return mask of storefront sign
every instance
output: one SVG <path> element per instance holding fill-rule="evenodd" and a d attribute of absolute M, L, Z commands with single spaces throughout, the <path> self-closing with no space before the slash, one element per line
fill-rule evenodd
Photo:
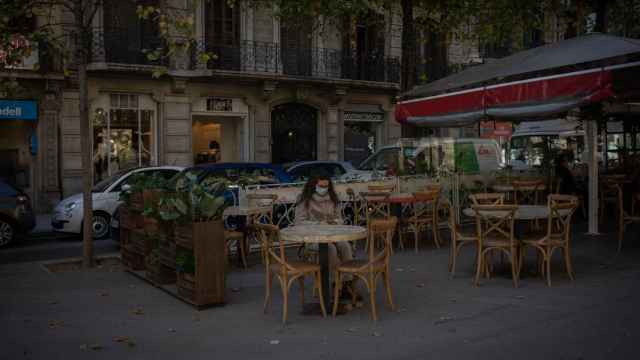
<path fill-rule="evenodd" d="M 7 100 L 0 100 L 0 120 L 37 120 L 37 116 L 38 112 L 37 107 L 37 101 Z"/>
<path fill-rule="evenodd" d="M 364 112 L 357 112 L 345 111 L 343 117 L 344 121 L 365 122 L 380 122 L 384 121 L 384 113 Z"/>
<path fill-rule="evenodd" d="M 480 122 L 480 137 L 483 138 L 494 139 L 500 137 L 510 137 L 512 134 L 512 124 L 508 122 L 482 121 L 484 122 Z"/>

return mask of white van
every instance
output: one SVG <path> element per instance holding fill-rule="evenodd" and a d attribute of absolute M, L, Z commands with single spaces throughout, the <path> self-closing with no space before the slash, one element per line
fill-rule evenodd
<path fill-rule="evenodd" d="M 384 176 L 397 171 L 400 163 L 400 150 L 403 149 L 404 159 L 404 174 L 411 174 L 434 173 L 437 168 L 444 167 L 467 174 L 493 173 L 502 167 L 498 145 L 495 140 L 472 138 L 421 138 L 419 139 L 400 139 L 397 144 L 383 147 L 367 158 L 358 166 L 357 171 L 360 179 L 365 180 Z"/>

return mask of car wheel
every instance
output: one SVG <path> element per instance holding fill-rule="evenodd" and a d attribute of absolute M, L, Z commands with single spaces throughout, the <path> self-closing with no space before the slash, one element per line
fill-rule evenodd
<path fill-rule="evenodd" d="M 110 232 L 110 224 L 109 217 L 105 214 L 100 214 L 98 213 L 93 215 L 93 222 L 92 226 L 93 236 L 94 239 L 102 239 L 106 237 Z"/>
<path fill-rule="evenodd" d="M 13 225 L 6 220 L 2 219 L 0 219 L 0 247 L 4 246 L 12 242 L 15 236 L 15 230 Z"/>

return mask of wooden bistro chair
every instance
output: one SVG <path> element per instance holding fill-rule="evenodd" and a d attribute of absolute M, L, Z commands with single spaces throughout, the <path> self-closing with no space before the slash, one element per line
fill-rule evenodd
<path fill-rule="evenodd" d="M 360 196 L 363 201 L 365 215 L 366 225 L 368 229 L 377 222 L 383 220 L 388 220 L 391 216 L 391 204 L 389 200 L 391 192 L 361 192 Z M 368 236 L 365 245 L 366 250 L 368 247 L 369 237 Z M 402 248 L 402 242 L 400 242 Z"/>
<path fill-rule="evenodd" d="M 539 194 L 544 184 L 543 180 L 513 180 L 512 183 L 514 190 L 514 203 L 517 205 L 523 205 L 527 204 L 531 205 L 535 205 L 539 204 Z"/>
<path fill-rule="evenodd" d="M 286 323 L 288 311 L 288 295 L 290 287 L 295 280 L 299 281 L 301 303 L 304 304 L 304 277 L 311 276 L 314 281 L 314 291 L 318 290 L 323 317 L 326 317 L 326 310 L 324 306 L 323 296 L 321 282 L 321 272 L 320 265 L 298 260 L 288 260 L 285 253 L 285 247 L 279 236 L 279 230 L 276 225 L 256 223 L 252 225 L 262 246 L 263 250 L 266 254 L 265 259 L 266 291 L 264 305 L 265 314 L 270 304 L 272 281 L 274 275 L 279 281 L 283 297 L 283 308 L 282 323 Z M 277 251 L 273 246 L 276 241 L 278 245 Z"/>
<path fill-rule="evenodd" d="M 413 204 L 411 216 L 406 220 L 400 220 L 404 224 L 409 232 L 414 232 L 414 240 L 415 252 L 418 253 L 418 246 L 420 237 L 420 233 L 428 227 L 431 227 L 433 239 L 437 249 L 440 248 L 438 233 L 438 211 L 439 191 L 431 191 L 429 192 L 420 192 L 414 193 L 415 202 Z"/>
<path fill-rule="evenodd" d="M 480 277 L 484 271 L 488 277 L 490 275 L 487 255 L 491 252 L 496 250 L 505 254 L 509 259 L 511 263 L 512 275 L 514 287 L 518 287 L 519 272 L 518 261 L 518 246 L 514 234 L 514 214 L 518 207 L 515 205 L 474 205 L 472 207 L 476 216 L 476 221 L 477 233 L 479 234 L 477 268 L 475 282 L 476 287 L 479 283 Z"/>
<path fill-rule="evenodd" d="M 469 199 L 471 200 L 473 205 L 503 205 L 504 203 L 505 195 L 502 193 L 478 193 L 469 195 Z"/>
<path fill-rule="evenodd" d="M 587 219 L 587 214 L 586 203 L 583 195 L 573 193 L 575 194 L 565 194 L 568 195 L 573 195 L 577 197 L 578 199 L 578 204 L 581 209 L 582 214 L 583 218 Z M 560 178 L 555 178 L 557 179 L 553 179 L 553 194 L 557 195 L 561 194 L 560 191 L 562 187 L 562 179 Z"/>
<path fill-rule="evenodd" d="M 449 265 L 449 270 L 451 278 L 455 277 L 456 260 L 461 248 L 466 245 L 475 245 L 477 254 L 478 246 L 478 235 L 475 227 L 471 229 L 464 229 L 457 220 L 456 215 L 456 209 L 446 202 L 446 206 L 448 214 L 448 225 L 451 233 L 451 237 Z"/>
<path fill-rule="evenodd" d="M 640 206 L 640 200 L 635 197 L 636 196 L 631 196 L 631 208 L 629 213 L 624 206 L 624 201 L 623 184 L 619 183 L 615 183 L 614 186 L 616 190 L 617 200 L 618 226 L 618 252 L 621 252 L 622 247 L 622 243 L 624 239 L 624 235 L 626 226 L 631 224 L 635 222 L 640 222 L 640 214 L 636 214 L 636 205 Z"/>
<path fill-rule="evenodd" d="M 250 223 L 259 223 L 274 224 L 273 219 L 273 208 L 278 198 L 278 194 L 247 194 L 246 196 L 249 207 L 256 206 L 268 208 L 269 210 L 259 215 L 253 216 L 246 220 Z M 248 254 L 250 253 L 250 245 L 248 240 L 245 235 L 243 246 L 247 247 L 245 253 Z M 264 251 L 261 251 L 261 256 L 264 264 L 265 259 L 265 255 Z"/>
<path fill-rule="evenodd" d="M 383 192 L 390 193 L 395 191 L 397 187 L 393 184 L 380 184 L 378 185 L 369 185 L 368 188 L 368 192 Z"/>
<path fill-rule="evenodd" d="M 333 318 L 337 314 L 343 274 L 351 274 L 354 278 L 353 285 L 358 278 L 365 283 L 370 295 L 371 312 L 373 320 L 377 322 L 376 299 L 376 286 L 379 275 L 383 277 L 387 298 L 387 304 L 393 311 L 394 307 L 390 282 L 390 259 L 393 234 L 397 225 L 397 217 L 392 217 L 385 220 L 380 220 L 372 224 L 369 229 L 368 238 L 368 259 L 364 260 L 353 260 L 341 263 L 335 270 L 335 289 L 334 293 Z M 380 251 L 376 250 L 375 241 L 379 237 L 384 245 Z M 355 302 L 355 289 L 351 289 L 352 301 Z"/>
<path fill-rule="evenodd" d="M 553 253 L 557 248 L 563 251 L 566 269 L 571 280 L 574 279 L 570 255 L 570 246 L 571 220 L 574 213 L 578 206 L 578 197 L 571 195 L 562 195 L 552 194 L 548 196 L 548 204 L 549 214 L 546 232 L 539 236 L 531 235 L 523 237 L 519 258 L 520 270 L 522 267 L 527 247 L 532 247 L 536 249 L 542 257 L 542 261 L 540 265 L 540 273 L 546 277 L 547 285 L 551 287 L 551 260 Z"/>

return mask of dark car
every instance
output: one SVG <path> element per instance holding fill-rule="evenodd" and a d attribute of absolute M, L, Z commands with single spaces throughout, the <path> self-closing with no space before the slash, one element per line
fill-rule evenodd
<path fill-rule="evenodd" d="M 35 227 L 35 216 L 32 209 L 30 199 L 23 191 L 0 179 L 0 247 L 8 244 L 16 238 L 17 234 L 27 232 Z"/>

